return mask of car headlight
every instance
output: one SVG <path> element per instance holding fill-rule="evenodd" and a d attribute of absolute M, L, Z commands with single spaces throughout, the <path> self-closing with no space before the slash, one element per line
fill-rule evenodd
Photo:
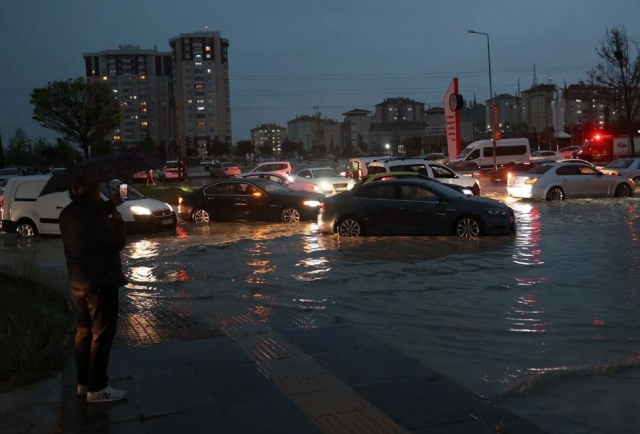
<path fill-rule="evenodd" d="M 484 209 L 491 215 L 496 216 L 505 216 L 507 215 L 507 211 L 502 209 L 488 208 Z"/>
<path fill-rule="evenodd" d="M 315 200 L 308 200 L 310 201 L 305 201 L 302 203 L 306 206 L 312 207 L 316 207 L 320 206 L 320 202 Z"/>
<path fill-rule="evenodd" d="M 333 186 L 330 183 L 326 182 L 321 182 L 320 186 L 321 190 L 326 191 L 331 191 L 333 190 Z"/>
<path fill-rule="evenodd" d="M 321 192 L 321 189 L 317 186 L 313 185 L 315 186 L 313 188 L 315 192 Z"/>
<path fill-rule="evenodd" d="M 294 178 L 291 176 L 287 176 L 287 180 L 290 182 L 294 182 Z"/>
<path fill-rule="evenodd" d="M 133 215 L 151 215 L 151 210 L 147 208 L 140 206 L 131 206 L 129 209 Z"/>

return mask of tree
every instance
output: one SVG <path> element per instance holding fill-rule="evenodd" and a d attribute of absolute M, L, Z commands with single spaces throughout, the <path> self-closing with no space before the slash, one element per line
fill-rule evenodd
<path fill-rule="evenodd" d="M 92 147 L 92 155 L 108 155 L 112 153 L 113 145 L 112 141 L 105 138 L 102 138 L 96 142 Z"/>
<path fill-rule="evenodd" d="M 150 156 L 156 156 L 157 150 L 157 146 L 155 142 L 151 137 L 147 136 L 146 136 L 141 143 L 140 147 L 142 152 Z"/>
<path fill-rule="evenodd" d="M 37 121 L 44 127 L 60 133 L 79 145 L 83 151 L 86 159 L 90 158 L 90 150 L 99 140 L 112 133 L 120 124 L 121 118 L 118 101 L 110 87 L 102 83 L 87 82 L 82 77 L 73 80 L 49 82 L 44 88 L 35 88 L 31 94 L 31 102 L 34 106 L 33 119 Z"/>
<path fill-rule="evenodd" d="M 272 145 L 268 144 L 265 144 L 260 147 L 260 152 L 262 156 L 270 156 L 274 154 L 274 151 Z"/>
<path fill-rule="evenodd" d="M 0 132 L 0 168 L 4 168 L 5 166 L 5 158 L 4 149 L 2 141 L 2 136 Z"/>
<path fill-rule="evenodd" d="M 634 137 L 634 123 L 640 113 L 640 48 L 637 42 L 629 40 L 625 29 L 615 27 L 606 33 L 605 39 L 595 51 L 603 61 L 587 73 L 600 92 L 602 96 L 620 115 L 628 130 L 631 153 L 635 156 Z M 635 56 L 631 51 L 635 47 Z"/>
<path fill-rule="evenodd" d="M 32 150 L 30 140 L 25 131 L 21 128 L 17 128 L 14 133 L 14 134 L 9 140 L 9 145 L 7 155 L 12 163 L 18 166 L 29 165 Z"/>
<path fill-rule="evenodd" d="M 327 147 L 323 145 L 315 145 L 311 147 L 311 154 L 315 156 L 315 157 L 324 158 L 326 155 L 327 151 Z"/>
<path fill-rule="evenodd" d="M 242 140 L 237 142 L 236 156 L 243 157 L 246 163 L 247 155 L 249 154 L 253 154 L 255 151 L 255 147 L 252 141 L 248 140 Z"/>
<path fill-rule="evenodd" d="M 299 146 L 299 144 L 295 142 L 285 139 L 281 144 L 281 153 L 288 157 L 292 157 L 294 153 L 298 150 Z"/>
<path fill-rule="evenodd" d="M 229 152 L 230 147 L 227 143 L 221 142 L 214 140 L 208 147 L 211 154 L 218 156 L 220 156 Z"/>

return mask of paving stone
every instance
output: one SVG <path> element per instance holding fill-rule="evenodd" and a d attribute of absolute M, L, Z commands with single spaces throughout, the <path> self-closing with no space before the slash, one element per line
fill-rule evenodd
<path fill-rule="evenodd" d="M 372 337 L 351 327 L 341 327 L 310 329 L 284 330 L 280 333 L 293 344 L 309 355 L 325 352 L 347 349 L 387 349 L 389 348 Z"/>
<path fill-rule="evenodd" d="M 220 410 L 216 408 L 209 407 L 204 409 L 191 410 L 158 418 L 147 419 L 143 421 L 141 425 L 145 433 L 150 434 L 203 434 L 226 433 L 224 420 Z"/>
<path fill-rule="evenodd" d="M 75 434 L 150 434 L 145 431 L 138 420 L 127 422 L 97 426 L 82 429 L 79 431 L 75 431 L 69 432 Z M 69 431 L 63 431 L 66 433 Z"/>
<path fill-rule="evenodd" d="M 105 403 L 94 403 L 90 404 L 86 402 L 86 398 L 81 398 L 76 396 L 76 386 L 65 387 L 63 391 L 63 426 L 66 431 L 71 432 L 77 432 L 89 427 L 95 427 L 100 425 L 109 424 L 134 420 L 138 420 L 141 415 L 141 410 L 134 384 L 131 380 L 112 381 L 110 384 L 114 388 L 128 391 L 127 400 Z"/>
<path fill-rule="evenodd" d="M 495 428 L 479 420 L 471 420 L 464 422 L 424 429 L 423 430 L 415 431 L 416 434 L 495 434 Z"/>
<path fill-rule="evenodd" d="M 417 378 L 432 379 L 440 377 L 439 374 L 416 361 L 405 356 L 398 352 L 382 349 L 369 350 L 361 349 L 348 349 L 316 354 L 312 357 L 335 375 L 345 382 L 350 385 L 373 383 L 400 378 Z"/>
<path fill-rule="evenodd" d="M 183 372 L 175 374 L 170 374 L 133 378 L 144 418 L 179 412 L 187 410 L 215 406 L 213 400 L 198 377 L 192 372 Z"/>
<path fill-rule="evenodd" d="M 430 381 L 415 379 L 403 379 L 355 387 L 355 390 L 400 424 L 410 430 L 416 430 L 461 422 L 474 419 L 468 414 L 461 410 L 456 403 L 438 394 L 437 390 L 432 386 Z"/>
<path fill-rule="evenodd" d="M 130 373 L 135 378 L 180 372 L 190 369 L 189 363 L 179 344 L 175 342 L 127 349 L 123 354 Z"/>
<path fill-rule="evenodd" d="M 202 383 L 214 400 L 220 407 L 225 408 L 236 403 L 262 400 L 282 396 L 274 384 L 261 373 L 255 364 L 251 363 L 246 363 L 235 366 L 209 369 L 201 368 L 196 369 L 196 375 L 201 379 Z"/>
<path fill-rule="evenodd" d="M 202 339 L 180 342 L 179 346 L 185 357 L 194 368 L 212 368 L 232 366 L 238 364 L 251 362 L 251 359 L 232 341 L 226 337 L 217 337 L 219 338 Z"/>
<path fill-rule="evenodd" d="M 231 406 L 224 411 L 225 429 L 220 432 L 237 434 L 246 433 L 258 434 L 263 433 L 267 434 L 280 433 L 303 434 L 320 433 L 314 424 L 287 398 L 278 398 L 273 400 L 261 401 L 254 401 Z"/>

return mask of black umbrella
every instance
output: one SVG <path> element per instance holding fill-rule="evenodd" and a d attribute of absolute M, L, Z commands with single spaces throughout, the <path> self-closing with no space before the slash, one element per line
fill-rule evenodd
<path fill-rule="evenodd" d="M 114 154 L 102 156 L 98 156 L 70 167 L 60 172 L 54 173 L 43 189 L 39 196 L 42 196 L 57 192 L 67 191 L 75 180 L 81 179 L 90 182 L 106 182 L 115 179 L 125 179 L 136 173 L 151 170 L 154 168 L 153 160 L 145 154 L 138 153 L 136 154 Z"/>

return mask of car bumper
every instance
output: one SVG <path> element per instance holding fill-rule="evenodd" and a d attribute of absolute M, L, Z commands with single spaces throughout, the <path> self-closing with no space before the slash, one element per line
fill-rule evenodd
<path fill-rule="evenodd" d="M 172 212 L 171 215 L 159 217 L 153 216 L 134 216 L 134 221 L 130 222 L 126 222 L 128 233 L 146 233 L 168 231 L 174 231 L 177 225 L 177 216 L 175 212 Z"/>
<path fill-rule="evenodd" d="M 534 190 L 532 185 L 512 185 L 507 187 L 507 191 L 509 196 L 517 198 L 536 198 L 536 191 Z"/>
<path fill-rule="evenodd" d="M 17 226 L 16 222 L 14 222 L 10 220 L 2 220 L 1 230 L 4 232 L 16 232 Z"/>
<path fill-rule="evenodd" d="M 515 215 L 512 213 L 510 213 L 506 216 L 500 216 L 498 219 L 495 215 L 484 219 L 484 233 L 488 235 L 512 234 L 516 232 L 516 228 Z"/>

